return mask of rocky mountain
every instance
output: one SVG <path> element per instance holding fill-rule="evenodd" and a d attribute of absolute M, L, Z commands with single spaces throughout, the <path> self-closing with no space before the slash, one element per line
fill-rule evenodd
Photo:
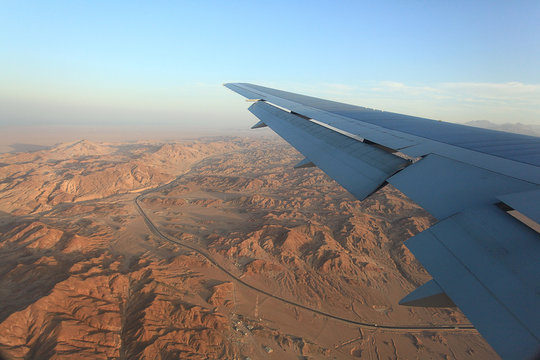
<path fill-rule="evenodd" d="M 29 153 L 0 154 L 0 357 L 11 359 L 292 359 L 422 358 L 441 359 L 493 359 L 497 356 L 475 330 L 467 327 L 468 321 L 457 309 L 423 309 L 398 306 L 396 302 L 430 277 L 403 244 L 403 240 L 427 228 L 435 220 L 393 188 L 387 187 L 360 203 L 318 169 L 292 170 L 301 157 L 280 139 L 229 138 L 169 144 L 148 143 L 100 144 L 83 141 Z M 384 330 L 380 325 L 405 327 Z"/>
<path fill-rule="evenodd" d="M 77 142 L 59 145 L 49 150 L 44 150 L 30 153 L 0 154 L 0 211 L 18 214 L 36 213 L 52 209 L 56 205 L 68 202 L 78 202 L 99 199 L 112 195 L 140 190 L 167 182 L 195 162 L 214 153 L 227 151 L 236 147 L 234 143 L 217 142 L 203 145 L 195 143 L 187 145 L 179 144 L 127 144 L 121 145 L 97 144 L 85 140 Z"/>

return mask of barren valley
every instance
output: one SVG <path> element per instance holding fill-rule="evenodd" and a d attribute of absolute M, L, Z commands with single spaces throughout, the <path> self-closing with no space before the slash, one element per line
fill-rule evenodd
<path fill-rule="evenodd" d="M 317 168 L 292 169 L 303 158 L 286 143 L 273 137 L 253 138 L 226 137 L 174 143 L 141 142 L 131 143 L 96 143 L 84 140 L 38 151 L 0 154 L 0 357 L 7 359 L 436 359 L 493 359 L 497 356 L 458 309 L 431 309 L 400 306 L 397 301 L 431 278 L 402 242 L 431 225 L 435 219 L 389 185 L 362 202 L 358 201 Z"/>

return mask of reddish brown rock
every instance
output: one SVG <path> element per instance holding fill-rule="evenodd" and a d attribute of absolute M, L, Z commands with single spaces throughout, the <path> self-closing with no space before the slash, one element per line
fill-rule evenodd
<path fill-rule="evenodd" d="M 0 354 L 7 358 L 66 359 L 78 358 L 99 359 L 206 359 L 263 358 L 296 359 L 300 357 L 352 359 L 377 355 L 382 358 L 437 358 L 490 359 L 496 356 L 479 335 L 470 331 L 389 332 L 366 329 L 322 315 L 326 313 L 352 320 L 376 324 L 459 324 L 467 321 L 458 310 L 409 308 L 396 305 L 398 300 L 430 277 L 403 244 L 403 240 L 425 229 L 435 220 L 389 185 L 361 203 L 317 169 L 291 170 L 301 157 L 281 140 L 232 138 L 168 144 L 145 143 L 103 144 L 82 141 L 28 154 L 0 154 L 0 285 Z M 157 187 L 183 174 L 168 186 L 147 194 L 138 202 L 155 227 L 148 227 L 133 201 L 145 189 Z"/>

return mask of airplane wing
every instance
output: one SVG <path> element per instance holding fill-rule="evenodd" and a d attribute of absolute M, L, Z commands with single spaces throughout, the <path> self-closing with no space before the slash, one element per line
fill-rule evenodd
<path fill-rule="evenodd" d="M 399 304 L 418 306 L 440 306 L 457 305 L 501 357 L 507 359 L 533 358 L 540 346 L 540 138 L 472 127 L 382 111 L 325 100 L 245 83 L 230 83 L 225 86 L 254 102 L 249 109 L 260 121 L 253 128 L 268 126 L 306 157 L 296 167 L 317 166 L 361 201 L 387 183 L 391 184 L 437 218 L 438 223 L 406 241 L 406 245 L 434 278 L 404 298 Z"/>

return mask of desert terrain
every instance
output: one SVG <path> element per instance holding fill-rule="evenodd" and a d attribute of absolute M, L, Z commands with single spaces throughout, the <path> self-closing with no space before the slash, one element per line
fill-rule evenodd
<path fill-rule="evenodd" d="M 431 278 L 402 242 L 431 225 L 435 219 L 389 185 L 360 203 L 317 168 L 292 169 L 302 156 L 277 137 L 228 137 L 169 143 L 150 142 L 98 143 L 83 140 L 36 151 L 0 154 L 0 358 L 14 359 L 493 359 L 498 357 L 458 309 L 431 309 L 400 306 L 397 301 Z"/>

